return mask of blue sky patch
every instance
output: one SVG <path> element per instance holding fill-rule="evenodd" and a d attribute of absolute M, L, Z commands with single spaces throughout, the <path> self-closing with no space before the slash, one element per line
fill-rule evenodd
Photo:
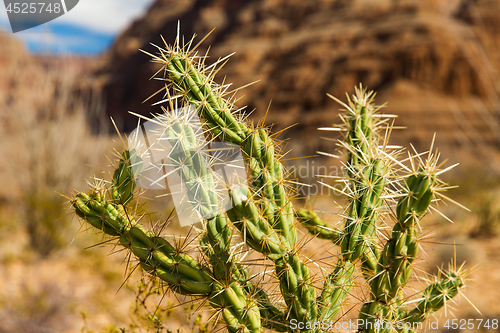
<path fill-rule="evenodd" d="M 33 28 L 16 33 L 12 33 L 5 8 L 0 2 L 0 31 L 21 41 L 30 52 L 37 54 L 44 54 L 94 56 L 105 52 L 111 45 L 120 32 L 127 28 L 132 21 L 142 15 L 154 0 L 85 0 L 79 2 L 72 10 L 54 20 Z"/>

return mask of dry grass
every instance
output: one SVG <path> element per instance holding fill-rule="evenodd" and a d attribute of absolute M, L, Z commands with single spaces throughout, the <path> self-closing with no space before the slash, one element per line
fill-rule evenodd
<path fill-rule="evenodd" d="M 145 332 L 155 329 L 147 313 L 155 310 L 159 302 L 163 308 L 180 303 L 175 297 L 164 297 L 161 292 L 147 298 L 148 310 L 141 303 L 137 304 L 138 281 L 143 277 L 139 269 L 126 281 L 125 251 L 117 254 L 113 246 L 91 247 L 103 241 L 101 234 L 78 222 L 65 196 L 71 196 L 71 191 L 84 190 L 93 177 L 109 179 L 114 148 L 122 149 L 120 140 L 89 126 L 88 117 L 90 112 L 95 124 L 110 123 L 109 119 L 101 119 L 104 112 L 96 91 L 91 99 L 75 93 L 82 70 L 69 59 L 61 59 L 47 68 L 36 64 L 36 59 L 27 57 L 27 66 L 6 66 L 3 74 L 5 89 L 0 89 L 0 168 L 0 260 L 0 309 L 0 332 L 119 332 L 120 327 L 136 332 Z M 201 326 L 190 313 L 193 309 L 184 310 L 181 305 L 174 311 L 164 312 L 161 317 L 168 320 L 166 327 L 175 330 L 184 324 L 187 331 L 199 330 Z M 158 209 L 165 216 L 165 205 L 157 201 L 145 200 L 148 208 Z"/>
<path fill-rule="evenodd" d="M 120 147 L 111 137 L 92 134 L 86 120 L 87 113 L 101 111 L 95 99 L 92 103 L 71 93 L 81 74 L 69 64 L 62 64 L 58 70 L 47 70 L 28 61 L 25 66 L 7 66 L 3 76 L 11 79 L 0 93 L 0 216 L 0 298 L 0 319 L 0 331 L 31 332 L 74 332 L 84 325 L 80 312 L 87 313 L 85 332 L 100 331 L 107 327 L 129 327 L 134 321 L 129 309 L 134 307 L 136 285 L 141 276 L 139 272 L 131 277 L 128 285 L 120 289 L 126 266 L 122 261 L 124 253 L 107 256 L 113 247 L 80 250 L 103 240 L 92 232 L 78 233 L 79 226 L 61 193 L 68 195 L 69 189 L 85 189 L 86 181 L 95 175 L 108 179 L 109 162 L 105 157 L 113 146 Z M 500 296 L 495 288 L 500 284 L 500 268 L 498 264 L 499 237 L 469 239 L 470 235 L 484 235 L 485 225 L 498 233 L 498 227 L 489 222 L 498 215 L 498 192 L 492 192 L 487 196 L 492 202 L 486 205 L 480 194 L 484 189 L 465 186 L 460 201 L 473 209 L 472 215 L 450 209 L 444 212 L 456 220 L 456 225 L 450 225 L 438 216 L 429 217 L 425 223 L 426 230 L 436 230 L 425 247 L 427 254 L 421 268 L 432 269 L 453 256 L 453 245 L 448 240 L 459 239 L 458 257 L 469 261 L 470 266 L 479 265 L 471 276 L 476 282 L 471 283 L 466 294 L 486 316 L 497 317 L 500 313 L 497 301 Z M 322 248 L 320 252 L 313 240 L 304 247 L 304 254 L 312 258 L 322 258 L 336 253 L 334 248 Z M 477 316 L 472 307 L 463 300 L 455 313 L 458 318 Z M 166 325 L 175 330 L 184 319 L 181 311 L 177 311 Z M 331 210 L 331 197 L 318 200 L 318 209 Z M 146 208 L 164 209 L 165 202 L 153 201 Z M 365 288 L 361 288 L 355 296 L 362 299 Z M 171 228 L 166 233 L 177 233 L 187 231 Z M 424 288 L 416 282 L 415 292 Z M 351 298 L 351 305 L 357 303 L 356 298 Z"/>
<path fill-rule="evenodd" d="M 77 236 L 79 225 L 70 212 L 68 202 L 61 194 L 69 195 L 70 188 L 86 188 L 85 180 L 91 178 L 95 173 L 108 172 L 104 169 L 94 167 L 108 165 L 105 155 L 114 144 L 113 139 L 106 135 L 93 135 L 87 123 L 90 103 L 72 92 L 80 74 L 69 60 L 61 59 L 56 69 L 46 69 L 36 64 L 34 59 L 27 58 L 26 66 L 6 66 L 2 74 L 7 86 L 0 93 L 0 184 L 0 260 L 1 264 L 0 277 L 2 288 L 0 295 L 0 318 L 10 318 L 0 323 L 0 331 L 38 332 L 43 331 L 76 331 L 83 323 L 78 312 L 98 309 L 107 315 L 92 319 L 91 324 L 109 325 L 121 318 L 121 323 L 128 312 L 128 302 L 133 301 L 133 293 L 124 291 L 119 299 L 129 299 L 122 305 L 111 310 L 107 298 L 112 299 L 122 281 L 122 269 L 119 265 L 120 258 L 106 258 L 103 250 L 90 251 L 96 256 L 84 256 L 79 249 L 101 240 L 92 234 Z M 75 246 L 69 246 L 76 236 Z"/>

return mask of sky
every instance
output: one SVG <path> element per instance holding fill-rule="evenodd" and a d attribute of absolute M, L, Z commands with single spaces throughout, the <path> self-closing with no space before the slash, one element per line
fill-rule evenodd
<path fill-rule="evenodd" d="M 15 33 L 11 29 L 5 6 L 0 1 L 0 30 L 5 33 L 22 41 L 30 52 L 38 54 L 58 54 L 63 55 L 72 54 L 86 56 L 98 55 L 108 49 L 119 33 L 123 30 L 136 18 L 141 16 L 154 0 L 80 0 L 76 6 L 65 14 L 49 22 L 33 28 Z"/>

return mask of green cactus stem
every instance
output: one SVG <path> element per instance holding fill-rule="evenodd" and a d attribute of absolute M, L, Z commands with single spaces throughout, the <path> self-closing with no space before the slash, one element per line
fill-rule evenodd
<path fill-rule="evenodd" d="M 363 321 L 357 332 L 369 333 L 410 332 L 407 328 L 393 328 L 395 323 L 421 323 L 457 296 L 463 287 L 466 273 L 463 267 L 451 270 L 425 288 L 421 299 L 414 301 L 405 300 L 403 288 L 410 282 L 412 265 L 417 258 L 420 221 L 442 196 L 438 193 L 443 184 L 437 177 L 444 170 L 437 170 L 437 159 L 431 151 L 425 164 L 419 154 L 410 157 L 411 169 L 397 160 L 399 151 L 387 151 L 388 131 L 382 141 L 381 131 L 388 122 L 373 104 L 374 93 L 359 88 L 345 106 L 340 129 L 346 133 L 340 144 L 347 154 L 347 177 L 342 177 L 348 202 L 343 214 L 342 229 L 332 228 L 314 212 L 302 209 L 295 212 L 287 188 L 286 171 L 280 160 L 277 144 L 267 129 L 252 123 L 236 107 L 232 98 L 227 99 L 226 86 L 217 85 L 213 80 L 225 58 L 210 66 L 204 64 L 206 57 L 198 57 L 190 48 L 192 41 L 183 47 L 178 40 L 173 46 L 158 47 L 159 54 L 150 56 L 162 66 L 159 71 L 171 110 L 153 118 L 159 125 L 162 145 L 156 145 L 169 151 L 168 161 L 161 166 L 172 169 L 163 176 L 175 175 L 187 190 L 183 199 L 191 205 L 196 220 L 204 223 L 199 235 L 199 256 L 191 255 L 175 247 L 160 235 L 144 229 L 135 219 L 129 207 L 141 201 L 135 196 L 137 175 L 141 172 L 146 154 L 140 155 L 141 146 L 130 147 L 121 156 L 109 187 L 99 182 L 89 194 L 79 192 L 71 201 L 77 215 L 130 251 L 144 271 L 162 280 L 172 291 L 204 300 L 225 323 L 229 333 L 259 333 L 268 330 L 293 333 L 292 321 L 304 324 L 306 332 L 321 333 L 323 329 L 314 324 L 339 319 L 344 303 L 354 288 L 358 267 L 370 291 L 370 297 L 364 300 L 358 318 Z M 207 152 L 207 140 L 211 146 L 216 140 L 236 145 L 242 156 L 247 177 L 236 186 L 227 183 L 221 188 Z M 300 223 L 317 242 L 328 240 L 339 248 L 338 257 L 327 267 L 333 267 L 331 272 L 316 264 L 317 270 L 310 270 L 300 251 L 296 229 Z M 274 270 L 259 271 L 253 276 L 249 274 L 251 263 L 242 259 L 255 250 Z M 183 118 L 173 101 L 190 112 L 203 122 L 196 128 Z M 273 279 L 277 283 L 274 295 L 258 281 L 257 276 Z M 389 235 L 380 226 L 391 218 L 395 222 Z M 176 205 L 179 217 L 183 211 Z M 239 244 L 236 232 L 243 240 Z M 231 208 L 226 210 L 229 197 Z M 409 171 L 402 177 L 401 170 Z"/>
<path fill-rule="evenodd" d="M 296 319 L 303 322 L 312 322 L 316 320 L 315 291 L 309 275 L 309 270 L 294 252 L 296 237 L 293 209 L 284 187 L 283 167 L 275 156 L 274 143 L 265 129 L 256 128 L 233 115 L 234 106 L 222 97 L 205 73 L 202 64 L 194 62 L 186 53 L 176 50 L 176 46 L 160 49 L 160 57 L 153 56 L 154 60 L 162 64 L 167 84 L 190 105 L 194 106 L 203 118 L 206 126 L 212 134 L 223 141 L 238 145 L 241 149 L 246 163 L 250 170 L 250 188 L 232 192 L 233 207 L 228 216 L 236 227 L 244 234 L 247 244 L 275 262 L 277 275 L 280 280 L 280 288 L 286 303 L 290 309 L 288 312 L 291 319 Z"/>

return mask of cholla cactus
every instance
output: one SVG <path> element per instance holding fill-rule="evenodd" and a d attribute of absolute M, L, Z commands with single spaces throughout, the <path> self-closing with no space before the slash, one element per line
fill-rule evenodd
<path fill-rule="evenodd" d="M 137 175 L 144 165 L 145 155 L 141 155 L 139 146 L 129 147 L 121 156 L 110 187 L 99 184 L 89 194 L 77 193 L 72 202 L 77 214 L 92 226 L 117 239 L 119 244 L 129 249 L 147 273 L 162 280 L 174 292 L 203 299 L 221 316 L 230 332 L 260 332 L 267 329 L 285 332 L 299 330 L 320 332 L 326 329 L 318 324 L 338 320 L 344 302 L 352 289 L 358 266 L 371 288 L 371 298 L 362 306 L 359 318 L 365 319 L 358 330 L 367 332 L 401 330 L 395 326 L 380 329 L 373 323 L 420 322 L 439 309 L 463 287 L 464 274 L 462 269 L 453 270 L 425 290 L 421 300 L 413 310 L 406 310 L 402 289 L 410 279 L 410 267 L 417 254 L 419 221 L 432 204 L 440 199 L 438 191 L 444 185 L 438 180 L 437 159 L 431 152 L 427 161 L 415 166 L 413 161 L 420 160 L 419 154 L 410 158 L 411 169 L 396 160 L 396 154 L 379 147 L 381 131 L 387 122 L 372 104 L 373 95 L 360 89 L 342 117 L 346 137 L 342 145 L 348 153 L 345 194 L 350 198 L 343 230 L 332 229 L 314 212 L 302 210 L 295 212 L 287 186 L 287 177 L 274 141 L 266 128 L 252 125 L 228 97 L 227 86 L 219 86 L 213 79 L 224 59 L 210 66 L 205 65 L 205 57 L 197 57 L 191 41 L 182 46 L 178 39 L 173 46 L 158 47 L 158 55 L 149 54 L 160 67 L 157 73 L 164 82 L 165 100 L 170 108 L 165 117 L 153 116 L 150 120 L 159 124 L 158 140 L 178 148 L 170 150 L 169 163 L 162 162 L 159 169 L 168 167 L 189 187 L 185 199 L 193 204 L 203 226 L 198 236 L 200 253 L 195 256 L 172 244 L 157 231 L 147 231 L 134 218 L 134 203 L 138 200 L 136 187 Z M 248 179 L 235 186 L 227 186 L 231 209 L 221 210 L 216 177 L 210 170 L 213 160 L 198 141 L 206 138 L 211 142 L 217 140 L 238 146 L 247 169 Z M 317 280 L 301 255 L 297 239 L 297 228 L 301 222 L 313 236 L 332 241 L 339 246 L 341 254 L 332 271 L 322 281 Z M 274 270 L 251 276 L 241 253 L 257 252 L 272 263 Z M 388 214 L 397 220 L 387 243 L 381 245 L 377 231 L 380 226 L 380 217 L 387 214 L 395 204 L 395 214 Z M 173 112 L 178 104 L 192 110 L 201 117 L 204 131 L 197 133 L 186 120 Z M 280 295 L 269 294 L 269 288 L 260 282 L 263 273 L 277 281 Z M 407 172 L 406 179 L 399 177 L 397 168 Z M 156 184 L 165 175 L 151 181 Z M 245 245 L 239 244 L 237 238 L 241 238 Z"/>
<path fill-rule="evenodd" d="M 419 246 L 418 231 L 421 227 L 420 220 L 429 209 L 437 209 L 430 204 L 435 204 L 445 197 L 440 191 L 445 190 L 445 184 L 436 177 L 451 168 L 439 170 L 437 165 L 439 156 L 434 153 L 432 146 L 425 161 L 417 154 L 409 155 L 410 169 L 395 158 L 402 151 L 388 152 L 386 137 L 379 137 L 383 126 L 390 130 L 390 126 L 385 125 L 392 116 L 378 113 L 379 107 L 375 107 L 372 103 L 374 96 L 373 92 L 368 93 L 360 87 L 347 105 L 330 96 L 344 106 L 346 113 L 341 115 L 343 124 L 338 127 L 325 127 L 320 130 L 345 131 L 345 141 L 340 141 L 340 146 L 347 151 L 348 158 L 344 165 L 348 171 L 348 179 L 340 178 L 346 184 L 343 193 L 349 198 L 349 205 L 345 213 L 345 224 L 343 230 L 331 228 L 313 212 L 304 209 L 297 212 L 297 218 L 313 234 L 320 238 L 329 239 L 341 247 L 342 263 L 359 261 L 364 276 L 371 289 L 371 298 L 362 306 L 359 316 L 362 326 L 358 329 L 368 332 L 388 332 L 392 330 L 404 331 L 405 323 L 416 323 L 424 321 L 429 315 L 443 307 L 447 301 L 456 296 L 464 285 L 465 273 L 463 266 L 459 268 L 452 267 L 448 273 L 444 273 L 443 279 L 428 286 L 416 308 L 408 311 L 403 296 L 403 289 L 408 282 L 411 275 L 411 265 L 416 258 Z M 377 229 L 384 229 L 379 216 L 386 214 L 385 220 L 395 221 L 390 236 L 376 237 Z M 407 174 L 399 177 L 401 170 Z M 382 245 L 379 238 L 387 240 Z M 397 202 L 392 201 L 399 198 Z"/>

